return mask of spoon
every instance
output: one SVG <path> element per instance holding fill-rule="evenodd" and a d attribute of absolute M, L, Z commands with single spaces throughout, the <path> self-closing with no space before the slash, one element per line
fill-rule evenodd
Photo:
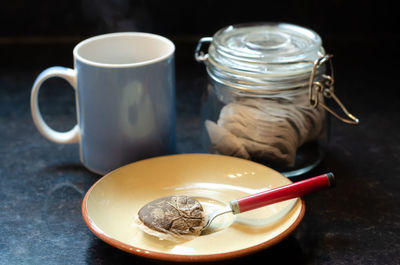
<path fill-rule="evenodd" d="M 208 215 L 208 220 L 202 229 L 203 231 L 210 227 L 211 224 L 215 218 L 223 214 L 230 213 L 234 214 L 234 215 L 255 209 L 272 204 L 302 196 L 326 188 L 333 187 L 335 183 L 334 173 L 327 173 L 321 175 L 300 181 L 251 195 L 238 199 L 230 201 L 229 205 L 209 214 Z"/>

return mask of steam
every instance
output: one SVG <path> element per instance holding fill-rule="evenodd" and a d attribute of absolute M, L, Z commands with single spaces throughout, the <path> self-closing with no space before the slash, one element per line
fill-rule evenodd
<path fill-rule="evenodd" d="M 82 0 L 81 5 L 84 17 L 90 22 L 96 25 L 96 32 L 110 32 L 133 31 L 147 31 L 151 30 L 150 26 L 150 22 L 145 8 L 137 3 L 133 3 L 128 0 L 115 0 L 111 1 L 107 0 Z"/>

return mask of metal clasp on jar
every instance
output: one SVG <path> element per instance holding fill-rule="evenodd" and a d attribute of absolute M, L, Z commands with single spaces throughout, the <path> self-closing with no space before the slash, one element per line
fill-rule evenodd
<path fill-rule="evenodd" d="M 350 124 L 359 124 L 359 119 L 350 113 L 334 92 L 334 76 L 332 60 L 333 54 L 323 54 L 320 58 L 315 61 L 303 61 L 287 62 L 287 64 L 304 63 L 309 63 L 313 64 L 313 68 L 310 76 L 309 85 L 309 104 L 315 108 L 319 105 L 323 107 L 324 109 L 343 122 Z M 213 38 L 211 37 L 202 37 L 199 41 L 196 47 L 195 52 L 195 58 L 197 62 L 205 62 L 209 60 L 208 54 L 204 46 L 212 44 Z M 338 104 L 344 113 L 348 118 L 343 117 L 338 114 L 320 100 L 320 96 L 324 96 L 325 98 L 332 99 Z M 328 72 L 331 74 L 322 74 L 322 80 L 316 81 L 317 71 L 325 62 L 329 62 Z M 286 64 L 284 63 L 266 63 L 271 65 L 282 64 Z"/>
<path fill-rule="evenodd" d="M 309 84 L 309 101 L 312 106 L 316 108 L 319 105 L 323 107 L 327 111 L 340 120 L 346 123 L 353 124 L 359 124 L 359 119 L 350 113 L 347 109 L 335 94 L 334 91 L 334 74 L 333 70 L 332 59 L 333 55 L 329 54 L 326 54 L 314 62 L 313 69 L 311 73 Z M 348 118 L 343 117 L 338 114 L 330 108 L 323 102 L 319 100 L 321 94 L 326 98 L 332 98 L 337 103 Z M 322 74 L 322 80 L 316 81 L 315 80 L 316 73 L 319 67 L 329 61 L 329 68 L 330 74 Z"/>
<path fill-rule="evenodd" d="M 208 57 L 208 53 L 205 53 L 202 49 L 204 44 L 206 43 L 209 45 L 210 45 L 213 39 L 212 37 L 204 37 L 200 39 L 196 47 L 195 52 L 195 58 L 197 62 L 202 62 L 206 61 Z"/>

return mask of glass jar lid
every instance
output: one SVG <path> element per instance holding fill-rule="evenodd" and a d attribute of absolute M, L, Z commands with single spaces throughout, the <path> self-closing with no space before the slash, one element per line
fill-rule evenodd
<path fill-rule="evenodd" d="M 228 71 L 237 71 L 243 74 L 260 74 L 272 77 L 283 76 L 292 76 L 311 72 L 314 61 L 321 57 L 324 53 L 320 36 L 314 31 L 295 25 L 283 23 L 266 23 L 262 24 L 246 24 L 229 26 L 220 30 L 213 36 L 213 40 L 208 50 L 210 62 L 219 67 Z"/>
<path fill-rule="evenodd" d="M 210 79 L 222 85 L 216 86 L 224 96 L 228 90 L 231 95 L 246 95 L 253 96 L 286 97 L 282 92 L 299 93 L 308 93 L 308 99 L 311 106 L 315 108 L 319 105 L 336 117 L 344 122 L 352 124 L 358 124 L 359 120 L 350 113 L 334 93 L 334 82 L 332 60 L 333 55 L 325 54 L 320 36 L 316 32 L 300 26 L 284 23 L 265 23 L 261 24 L 245 24 L 228 26 L 216 32 L 213 37 L 204 37 L 199 40 L 195 50 L 195 59 L 199 62 L 204 62 Z M 348 118 L 340 116 L 323 102 L 324 98 L 333 98 Z M 209 44 L 208 54 L 201 48 L 207 43 Z"/>

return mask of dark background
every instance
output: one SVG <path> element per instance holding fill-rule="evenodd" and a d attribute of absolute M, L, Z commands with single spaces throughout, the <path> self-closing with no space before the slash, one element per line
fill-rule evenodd
<path fill-rule="evenodd" d="M 272 1 L 258 1 L 254 0 L 238 1 L 220 1 L 204 0 L 200 1 L 122 0 L 83 0 L 57 1 L 45 0 L 41 1 L 7 0 L 1 2 L 0 15 L 0 68 L 9 71 L 16 68 L 29 71 L 35 76 L 44 68 L 55 65 L 73 66 L 72 49 L 81 40 L 99 34 L 122 31 L 144 31 L 163 35 L 171 39 L 177 46 L 176 55 L 177 79 L 183 75 L 205 76 L 204 68 L 193 60 L 193 51 L 197 42 L 201 37 L 213 35 L 218 29 L 233 24 L 251 22 L 284 22 L 297 24 L 314 30 L 321 35 L 326 52 L 334 54 L 337 93 L 346 102 L 347 98 L 358 97 L 362 103 L 365 93 L 376 94 L 376 102 L 372 102 L 368 107 L 377 108 L 384 103 L 383 95 L 396 93 L 397 85 L 391 81 L 398 75 L 398 68 L 400 34 L 397 21 L 399 16 L 394 1 L 362 1 L 332 0 L 324 1 L 312 0 L 290 1 L 286 0 Z M 367 91 L 362 82 L 377 84 L 372 90 Z M 351 82 L 351 88 L 344 91 L 344 82 Z M 357 113 L 357 105 L 349 108 Z M 379 73 L 383 75 L 383 80 L 378 80 Z M 178 89 L 183 88 L 178 83 Z M 187 68 L 192 70 L 189 74 Z"/>
<path fill-rule="evenodd" d="M 275 246 L 256 254 L 226 262 L 230 264 L 255 264 L 259 262 L 273 264 L 399 264 L 400 234 L 400 138 L 399 53 L 400 33 L 397 22 L 399 14 L 394 1 L 304 0 L 300 1 L 257 1 L 253 0 L 233 1 L 172 1 L 84 0 L 42 1 L 2 0 L 0 4 L 0 264 L 152 264 L 157 263 L 132 256 L 109 246 L 94 236 L 84 224 L 80 211 L 83 195 L 99 177 L 87 171 L 80 165 L 77 145 L 60 145 L 50 142 L 41 136 L 33 124 L 29 108 L 30 89 L 37 75 L 45 68 L 56 65 L 73 67 L 72 49 L 81 40 L 99 34 L 121 31 L 143 31 L 164 35 L 176 43 L 177 111 L 177 146 L 180 153 L 201 151 L 199 140 L 199 114 L 202 93 L 206 85 L 206 75 L 204 66 L 195 62 L 193 54 L 197 42 L 201 37 L 213 35 L 218 29 L 233 24 L 249 22 L 288 22 L 311 28 L 321 35 L 325 49 L 334 55 L 336 93 L 343 102 L 361 121 L 357 126 L 345 124 L 335 119 L 331 120 L 331 140 L 323 164 L 302 178 L 332 170 L 337 177 L 337 188 L 305 198 L 307 209 L 303 221 L 292 235 Z M 69 130 L 76 122 L 76 116 L 73 91 L 66 82 L 58 79 L 50 79 L 43 86 L 39 96 L 41 111 L 49 125 L 58 130 Z"/>
<path fill-rule="evenodd" d="M 193 53 L 196 43 L 201 37 L 213 35 L 218 29 L 233 24 L 251 22 L 284 22 L 296 24 L 315 30 L 322 38 L 325 50 L 334 55 L 334 62 L 336 77 L 336 92 L 345 104 L 353 98 L 358 98 L 349 108 L 354 114 L 363 110 L 359 108 L 377 109 L 387 105 L 386 96 L 392 97 L 397 93 L 398 87 L 397 83 L 400 34 L 397 21 L 399 15 L 394 1 L 362 1 L 332 0 L 324 1 L 312 0 L 290 1 L 286 0 L 270 1 L 244 0 L 246 1 L 226 0 L 219 1 L 205 0 L 200 1 L 122 0 L 83 0 L 57 1 L 45 0 L 39 1 L 7 0 L 1 2 L 0 15 L 0 68 L 3 72 L 12 71 L 12 76 L 17 78 L 18 74 L 15 70 L 32 74 L 30 85 L 41 70 L 54 65 L 73 67 L 72 49 L 81 40 L 99 34 L 122 31 L 144 31 L 163 35 L 171 39 L 177 45 L 176 58 L 178 89 L 188 89 L 181 82 L 179 77 L 192 78 L 205 77 L 204 67 L 193 60 Z M 49 83 L 58 83 L 62 87 L 67 87 L 63 81 L 50 80 Z M 365 104 L 367 94 L 373 94 L 372 101 Z M 369 90 L 365 87 L 364 83 L 370 85 Z M 48 89 L 44 88 L 45 94 Z"/>
<path fill-rule="evenodd" d="M 184 42 L 194 42 L 203 36 L 210 36 L 219 29 L 231 24 L 268 21 L 292 23 L 311 28 L 320 34 L 328 51 L 338 56 L 351 56 L 348 61 L 363 58 L 370 63 L 364 67 L 388 68 L 394 56 L 398 54 L 397 44 L 399 40 L 398 15 L 393 1 L 359 1 L 333 0 L 323 1 L 313 0 L 291 1 L 284 0 L 276 1 L 257 1 L 253 0 L 239 1 L 215 1 L 209 0 L 195 1 L 115 0 L 111 1 L 103 0 L 39 1 L 7 0 L 1 2 L 0 15 L 0 45 L 3 59 L 0 64 L 9 64 L 3 60 L 12 54 L 12 63 L 16 63 L 16 58 L 23 61 L 18 64 L 31 64 L 31 51 L 27 54 L 22 51 L 13 54 L 5 48 L 9 45 L 18 45 L 25 44 L 38 45 L 58 43 L 74 45 L 84 38 L 99 34 L 120 31 L 143 31 L 164 35 L 175 41 L 178 45 Z M 192 58 L 192 54 L 185 54 L 185 57 Z M 378 66 L 373 63 L 386 63 Z"/>
<path fill-rule="evenodd" d="M 312 28 L 325 37 L 332 35 L 348 36 L 352 38 L 367 37 L 374 39 L 380 36 L 397 32 L 395 1 L 347 1 L 343 0 L 329 1 L 308 0 L 298 1 L 257 1 L 253 0 L 241 1 L 214 1 L 210 0 L 194 1 L 116 0 L 112 1 L 100 0 L 96 1 L 90 0 L 52 1 L 48 0 L 38 1 L 33 1 L 13 0 L 15 1 L 2 1 L 0 14 L 2 27 L 0 32 L 3 37 L 20 37 L 45 36 L 58 37 L 73 36 L 77 37 L 116 31 L 145 31 L 172 36 L 192 36 L 209 34 L 226 25 L 245 22 L 266 21 L 281 21 L 294 23 Z"/>

